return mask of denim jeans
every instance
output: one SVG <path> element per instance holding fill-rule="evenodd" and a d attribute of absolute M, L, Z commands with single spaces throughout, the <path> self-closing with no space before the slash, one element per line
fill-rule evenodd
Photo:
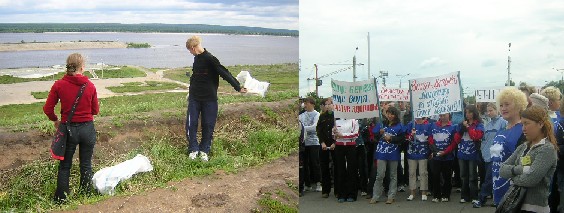
<path fill-rule="evenodd" d="M 213 138 L 213 134 L 217 117 L 218 109 L 218 105 L 217 100 L 211 101 L 198 101 L 193 99 L 189 99 L 188 102 L 186 124 L 185 128 L 188 142 L 188 153 L 199 151 L 206 153 L 210 153 L 211 145 Z M 197 140 L 198 121 L 201 113 L 202 137 L 199 144 Z"/>
<path fill-rule="evenodd" d="M 465 160 L 459 159 L 458 161 L 460 170 L 461 186 L 461 199 L 468 201 L 474 200 L 478 200 L 478 188 L 477 161 L 473 160 Z"/>
<path fill-rule="evenodd" d="M 487 197 L 493 194 L 493 186 L 492 167 L 492 162 L 485 162 L 485 177 L 484 181 L 481 186 L 480 196 L 480 200 L 481 202 L 485 202 Z"/>
<path fill-rule="evenodd" d="M 70 193 L 69 184 L 70 171 L 72 166 L 72 160 L 78 144 L 79 148 L 80 178 L 80 191 L 89 192 L 92 190 L 92 185 L 91 180 L 93 175 L 91 162 L 96 141 L 96 131 L 93 122 L 78 123 L 68 123 L 71 133 L 68 138 L 66 145 L 64 160 L 60 161 L 59 165 L 57 181 L 57 187 L 55 193 L 55 200 L 65 200 L 67 195 Z M 60 125 L 66 125 L 61 123 Z"/>

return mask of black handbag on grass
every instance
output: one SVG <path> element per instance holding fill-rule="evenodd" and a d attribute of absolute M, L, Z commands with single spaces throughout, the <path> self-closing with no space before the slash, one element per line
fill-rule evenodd
<path fill-rule="evenodd" d="M 83 84 L 81 87 L 67 118 L 67 123 L 60 123 L 58 128 L 52 141 L 50 150 L 52 158 L 59 160 L 64 160 L 67 139 L 71 134 L 70 130 L 69 125 L 66 124 L 71 121 L 76 109 L 76 107 L 84 91 L 86 84 Z"/>

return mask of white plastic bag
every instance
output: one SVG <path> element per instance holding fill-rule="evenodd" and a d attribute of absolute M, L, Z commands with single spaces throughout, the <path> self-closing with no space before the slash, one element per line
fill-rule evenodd
<path fill-rule="evenodd" d="M 128 179 L 133 175 L 137 173 L 144 172 L 152 171 L 153 168 L 148 158 L 140 154 L 132 159 L 126 161 L 114 166 L 104 168 L 95 173 L 92 179 L 93 183 L 95 187 L 100 193 L 114 195 L 114 189 L 120 181 Z"/>
<path fill-rule="evenodd" d="M 245 85 L 243 87 L 247 88 L 247 93 L 252 94 L 261 95 L 259 96 L 264 97 L 270 83 L 266 82 L 261 82 L 255 79 L 250 75 L 249 71 L 241 71 L 236 77 L 239 82 L 243 85 Z"/>

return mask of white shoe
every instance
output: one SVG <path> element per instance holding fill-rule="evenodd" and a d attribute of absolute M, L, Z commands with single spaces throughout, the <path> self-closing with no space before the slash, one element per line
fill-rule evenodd
<path fill-rule="evenodd" d="M 189 155 L 189 159 L 194 160 L 195 160 L 198 154 L 198 151 L 193 151 L 195 152 L 191 152 Z"/>
<path fill-rule="evenodd" d="M 317 183 L 317 186 L 315 190 L 317 192 L 321 192 L 322 190 L 322 188 L 321 183 Z"/>
<path fill-rule="evenodd" d="M 312 187 L 308 186 L 305 186 L 304 189 L 304 191 L 312 191 Z"/>
<path fill-rule="evenodd" d="M 202 161 L 207 162 L 209 160 L 208 155 L 204 152 L 200 152 L 200 157 Z"/>
<path fill-rule="evenodd" d="M 427 201 L 427 195 L 422 195 L 421 201 L 422 200 L 423 201 Z"/>
<path fill-rule="evenodd" d="M 441 202 L 449 202 L 449 199 L 447 198 L 443 198 L 442 197 Z"/>
<path fill-rule="evenodd" d="M 433 197 L 432 202 L 438 203 L 439 201 L 439 199 L 438 198 L 434 198 Z"/>
<path fill-rule="evenodd" d="M 414 196 L 413 195 L 409 195 L 407 199 L 408 201 L 412 201 L 414 198 Z"/>
<path fill-rule="evenodd" d="M 361 192 L 361 196 L 366 196 L 367 194 L 367 192 Z"/>
<path fill-rule="evenodd" d="M 461 203 L 466 203 L 466 200 L 465 199 L 461 199 L 460 202 Z"/>

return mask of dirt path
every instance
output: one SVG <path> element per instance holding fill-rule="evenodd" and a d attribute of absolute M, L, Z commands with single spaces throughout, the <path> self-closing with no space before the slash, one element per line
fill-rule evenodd
<path fill-rule="evenodd" d="M 51 81 L 36 81 L 32 82 L 28 82 L 12 84 L 0 84 L 0 106 L 12 104 L 26 104 L 45 101 L 45 99 L 35 99 L 31 94 L 31 92 L 38 92 L 49 91 L 54 82 Z M 183 85 L 189 85 L 183 82 L 174 81 L 163 77 L 164 70 L 161 70 L 156 73 L 152 72 L 145 68 L 141 67 L 132 66 L 145 72 L 147 75 L 146 77 L 128 78 L 121 78 L 103 79 L 91 80 L 97 88 L 98 98 L 102 98 L 120 95 L 125 95 L 123 94 L 116 94 L 105 88 L 113 86 L 119 86 L 123 83 L 132 82 L 155 81 L 159 81 L 174 82 Z"/>
<path fill-rule="evenodd" d="M 114 197 L 96 204 L 79 206 L 74 212 L 250 212 L 258 207 L 257 202 L 263 194 L 269 193 L 274 194 L 279 190 L 289 196 L 281 199 L 297 202 L 297 195 L 288 186 L 288 182 L 297 187 L 298 175 L 298 157 L 297 153 L 268 164 L 253 168 L 234 174 L 225 174 L 218 172 L 211 176 L 168 183 L 168 187 L 150 191 L 144 194 L 124 197 Z"/>

